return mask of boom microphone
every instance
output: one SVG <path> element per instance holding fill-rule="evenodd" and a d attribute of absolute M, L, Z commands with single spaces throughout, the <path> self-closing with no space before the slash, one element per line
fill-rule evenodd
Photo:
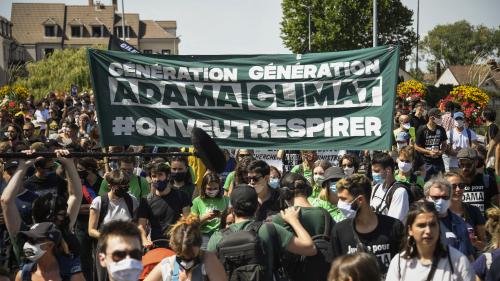
<path fill-rule="evenodd" d="M 212 138 L 202 129 L 196 127 L 192 129 L 191 136 L 191 140 L 192 144 L 195 149 L 195 155 L 200 158 L 207 168 L 208 169 L 215 172 L 220 173 L 224 172 L 226 166 L 226 162 L 225 155 Z"/>

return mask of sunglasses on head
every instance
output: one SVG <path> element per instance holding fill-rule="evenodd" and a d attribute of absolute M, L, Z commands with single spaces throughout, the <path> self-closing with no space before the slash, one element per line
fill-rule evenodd
<path fill-rule="evenodd" d="M 123 251 L 118 250 L 111 253 L 112 260 L 116 262 L 120 261 L 124 259 L 128 256 L 133 259 L 140 260 L 142 259 L 142 251 L 138 249 L 134 249 L 132 250 L 121 250 Z"/>

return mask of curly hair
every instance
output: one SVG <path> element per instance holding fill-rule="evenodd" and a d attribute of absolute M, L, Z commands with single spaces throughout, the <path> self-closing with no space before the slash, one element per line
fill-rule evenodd
<path fill-rule="evenodd" d="M 168 235 L 170 238 L 169 244 L 172 250 L 176 252 L 176 255 L 180 257 L 191 258 L 195 257 L 194 247 L 200 247 L 202 243 L 201 224 L 199 218 L 195 214 L 191 214 L 188 216 L 183 216 L 169 229 Z"/>
<path fill-rule="evenodd" d="M 491 236 L 491 240 L 489 246 L 488 244 L 488 248 L 489 250 L 493 250 L 499 248 L 500 248 L 500 208 L 495 206 L 486 210 L 487 217 L 487 221 L 485 225 L 486 230 Z"/>
<path fill-rule="evenodd" d="M 337 182 L 336 187 L 339 192 L 341 192 L 345 189 L 354 197 L 358 196 L 363 195 L 368 204 L 370 203 L 371 187 L 371 183 L 369 179 L 365 175 L 359 174 L 354 174 L 346 178 L 341 179 Z"/>

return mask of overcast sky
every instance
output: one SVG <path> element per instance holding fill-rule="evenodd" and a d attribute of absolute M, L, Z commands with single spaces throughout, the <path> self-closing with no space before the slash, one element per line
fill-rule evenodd
<path fill-rule="evenodd" d="M 281 1 L 276 0 L 141 0 L 125 0 L 125 12 L 139 13 L 141 19 L 167 20 L 177 20 L 178 34 L 181 39 L 180 54 L 256 54 L 291 53 L 283 45 L 280 37 Z M 475 25 L 482 24 L 491 27 L 500 27 L 500 0 L 420 0 L 420 32 L 421 38 L 437 24 L 445 24 L 464 19 Z M 62 3 L 77 5 L 86 5 L 88 0 L 54 0 L 36 1 L 14 0 L 14 2 L 39 2 Z M 0 0 L 0 15 L 10 19 L 10 15 L 12 0 Z M 402 0 L 403 4 L 414 11 L 414 25 L 416 28 L 416 14 L 417 0 Z M 111 4 L 111 0 L 102 0 L 103 3 Z M 118 0 L 120 7 L 122 0 Z"/>

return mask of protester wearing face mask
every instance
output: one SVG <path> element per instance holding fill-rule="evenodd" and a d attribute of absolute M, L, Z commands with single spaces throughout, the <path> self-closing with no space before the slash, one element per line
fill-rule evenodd
<path fill-rule="evenodd" d="M 141 235 L 135 224 L 129 222 L 117 220 L 119 221 L 113 221 L 103 226 L 101 234 L 98 243 L 99 252 L 97 256 L 99 264 L 105 271 L 109 281 L 137 281 L 143 269 L 141 261 L 143 251 L 141 244 Z"/>
<path fill-rule="evenodd" d="M 105 180 L 109 183 L 110 191 L 102 195 L 96 197 L 92 202 L 90 208 L 88 230 L 89 236 L 97 239 L 101 236 L 100 227 L 106 223 L 119 220 L 130 221 L 137 218 L 137 212 L 139 204 L 138 200 L 128 192 L 129 188 L 129 174 L 121 170 L 116 170 L 106 173 Z M 96 261 L 95 269 L 99 281 L 104 281 L 106 278 L 106 273 Z M 141 234 L 145 237 L 144 229 L 141 228 Z M 93 250 L 97 254 L 98 248 Z"/>
<path fill-rule="evenodd" d="M 222 281 L 228 280 L 223 266 L 215 254 L 201 250 L 202 239 L 202 235 L 200 230 L 201 224 L 197 216 L 191 215 L 182 218 L 169 230 L 170 244 L 172 249 L 176 254 L 170 257 L 163 259 L 151 272 L 144 281 L 163 281 L 186 280 L 199 281 L 197 280 Z"/>
<path fill-rule="evenodd" d="M 276 189 L 270 188 L 268 184 L 270 175 L 270 167 L 265 161 L 261 160 L 253 160 L 249 165 L 247 169 L 248 184 L 254 188 L 258 195 L 258 199 L 260 206 L 256 214 L 256 220 L 264 220 L 268 217 L 278 213 L 281 209 L 280 200 L 280 192 Z"/>
<path fill-rule="evenodd" d="M 409 195 L 407 189 L 394 179 L 394 162 L 391 156 L 386 153 L 378 152 L 373 154 L 372 161 L 372 173 L 374 188 L 373 186 L 370 203 L 376 213 L 384 214 L 403 221 L 409 207 Z"/>
<path fill-rule="evenodd" d="M 155 245 L 159 247 L 168 247 L 168 243 L 165 239 L 165 233 L 182 215 L 186 216 L 189 214 L 191 205 L 191 200 L 186 193 L 174 188 L 169 182 L 170 174 L 170 169 L 168 164 L 160 162 L 153 165 L 150 171 L 151 183 L 151 193 L 149 193 L 146 199 L 147 204 L 145 207 L 148 220 L 151 227 L 151 232 L 150 236 Z"/>
<path fill-rule="evenodd" d="M 360 163 L 359 157 L 354 154 L 348 153 L 346 153 L 340 158 L 339 163 L 340 167 L 342 168 L 345 175 L 348 176 L 352 175 L 353 173 L 357 173 L 359 169 Z"/>
<path fill-rule="evenodd" d="M 128 175 L 129 180 L 128 189 L 131 194 L 137 199 L 144 198 L 148 195 L 149 191 L 149 184 L 146 178 L 140 176 L 134 175 L 135 161 L 136 161 L 135 157 L 122 157 L 118 159 L 118 168 Z M 104 179 L 101 184 L 100 190 L 99 191 L 99 195 L 102 195 L 110 191 L 108 184 L 108 180 Z"/>
<path fill-rule="evenodd" d="M 447 133 L 447 140 L 448 148 L 445 154 L 443 154 L 443 159 L 446 171 L 450 171 L 458 169 L 458 160 L 457 155 L 461 148 L 475 147 L 477 144 L 477 137 L 476 133 L 469 128 L 465 128 L 464 114 L 461 112 L 455 112 L 453 116 L 453 126 Z"/>
<path fill-rule="evenodd" d="M 398 134 L 402 132 L 408 133 L 409 138 L 408 139 L 408 143 L 410 142 L 410 138 L 413 143 L 415 140 L 415 128 L 411 126 L 411 124 L 410 120 L 411 120 L 410 116 L 406 114 L 403 114 L 398 117 L 399 122 L 399 127 L 393 131 L 394 137 L 397 138 Z"/>
<path fill-rule="evenodd" d="M 337 203 L 338 201 L 336 185 L 339 179 L 346 177 L 345 175 L 340 167 L 333 166 L 326 169 L 322 183 L 320 192 L 318 197 L 314 198 L 312 196 L 308 198 L 308 200 L 312 206 L 317 207 L 323 208 L 329 212 L 333 219 L 337 222 L 344 220 L 345 218 L 344 214 L 337 207 Z"/>
<path fill-rule="evenodd" d="M 447 138 L 446 132 L 443 127 L 440 126 L 442 122 L 441 117 L 441 112 L 436 108 L 431 108 L 428 113 L 429 120 L 425 126 L 422 126 L 417 130 L 415 148 L 418 153 L 422 156 L 424 162 L 425 174 L 424 180 L 426 181 L 436 174 L 444 172 L 444 165 L 442 157 L 443 152 L 445 152 L 447 148 L 446 142 Z"/>
<path fill-rule="evenodd" d="M 270 173 L 269 186 L 273 189 L 279 189 L 280 187 L 281 173 L 276 167 L 271 165 L 270 168 Z"/>
<path fill-rule="evenodd" d="M 67 247 L 62 237 L 61 233 L 53 223 L 44 222 L 33 225 L 28 231 L 21 231 L 18 236 L 21 241 L 25 241 L 23 248 L 23 252 L 28 262 L 24 264 L 16 276 L 16 280 L 42 280 L 59 280 L 86 281 L 82 273 L 79 258 L 75 258 L 67 251 Z"/>
<path fill-rule="evenodd" d="M 336 257 L 359 251 L 365 251 L 370 252 L 377 256 L 379 261 L 379 265 L 382 273 L 387 272 L 391 258 L 395 256 L 399 251 L 403 232 L 403 226 L 400 221 L 391 217 L 375 213 L 370 206 L 371 182 L 365 175 L 355 174 L 340 180 L 336 184 L 339 200 L 337 206 L 341 209 L 348 218 L 338 223 L 334 227 L 332 237 L 332 242 L 334 253 Z"/>
<path fill-rule="evenodd" d="M 193 179 L 191 173 L 189 169 L 188 158 L 184 156 L 175 156 L 170 159 L 170 164 L 171 174 L 170 172 L 171 183 L 175 189 L 177 189 L 186 193 L 190 199 L 194 198 L 198 196 L 197 191 L 193 183 Z"/>
<path fill-rule="evenodd" d="M 415 104 L 414 108 L 414 112 L 410 116 L 410 121 L 411 127 L 414 127 L 418 132 L 418 130 L 421 126 L 425 125 L 427 121 L 426 118 L 427 113 L 425 109 L 425 103 L 421 101 L 420 101 Z"/>
<path fill-rule="evenodd" d="M 193 200 L 191 212 L 199 217 L 201 224 L 202 239 L 203 241 L 201 248 L 205 251 L 211 235 L 215 232 L 220 229 L 221 218 L 221 214 L 225 213 L 229 205 L 229 198 L 224 196 L 219 176 L 217 174 L 209 172 L 203 177 L 200 195 Z"/>
<path fill-rule="evenodd" d="M 408 146 L 399 151 L 397 161 L 396 159 L 397 165 L 397 169 L 394 174 L 394 177 L 397 182 L 401 182 L 409 184 L 415 184 L 423 188 L 424 184 L 423 176 L 417 175 L 414 171 L 414 165 L 413 167 L 414 160 L 414 156 L 415 152 L 413 146 Z"/>
<path fill-rule="evenodd" d="M 310 197 L 311 198 L 316 198 L 318 197 L 321 190 L 322 184 L 323 183 L 325 178 L 324 175 L 326 170 L 331 167 L 331 163 L 327 160 L 317 160 L 314 165 L 313 170 L 313 178 L 312 193 Z"/>
<path fill-rule="evenodd" d="M 470 241 L 466 225 L 463 219 L 462 219 L 449 210 L 452 189 L 451 185 L 441 176 L 437 176 L 426 182 L 424 186 L 424 193 L 426 197 L 426 200 L 433 203 L 439 216 L 441 241 L 444 245 L 448 245 L 458 250 L 468 257 L 472 261 L 473 259 L 474 249 Z"/>

